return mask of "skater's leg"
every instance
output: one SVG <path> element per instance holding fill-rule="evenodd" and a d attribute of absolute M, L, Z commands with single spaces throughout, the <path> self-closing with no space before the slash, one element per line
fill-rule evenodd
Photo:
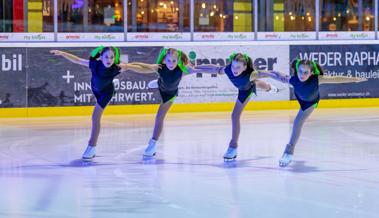
<path fill-rule="evenodd" d="M 238 99 L 236 102 L 231 116 L 232 124 L 232 137 L 228 146 L 236 148 L 238 147 L 238 141 L 240 133 L 240 118 L 243 111 L 249 101 L 250 97 L 248 97 L 242 104 Z"/>
<path fill-rule="evenodd" d="M 155 124 L 152 138 L 151 138 L 147 147 L 144 152 L 144 157 L 151 157 L 155 155 L 156 151 L 156 143 L 160 136 L 163 129 L 164 121 L 166 115 L 173 103 L 172 101 L 168 101 L 166 102 L 161 104 L 159 107 L 155 120 Z"/>
<path fill-rule="evenodd" d="M 96 102 L 92 115 L 92 126 L 90 139 L 89 139 L 87 148 L 86 149 L 82 156 L 83 159 L 86 160 L 90 160 L 95 157 L 96 151 L 95 146 L 96 148 L 98 137 L 100 132 L 101 124 L 101 119 L 104 109 L 97 103 Z"/>
<path fill-rule="evenodd" d="M 238 141 L 240 133 L 240 118 L 243 110 L 246 106 L 249 101 L 251 94 L 250 93 L 247 97 L 243 98 L 242 97 L 243 104 L 241 101 L 241 97 L 237 100 L 235 105 L 231 116 L 232 122 L 232 137 L 229 144 L 228 148 L 225 154 L 224 155 L 224 160 L 226 161 L 235 159 L 237 157 L 237 153 Z"/>
<path fill-rule="evenodd" d="M 163 129 L 164 120 L 166 115 L 173 103 L 174 102 L 169 101 L 168 102 L 160 104 L 157 114 L 156 113 L 155 124 L 152 139 L 154 140 L 158 140 L 160 136 Z"/>
<path fill-rule="evenodd" d="M 292 132 L 291 136 L 290 141 L 287 145 L 283 154 L 280 160 L 279 161 L 279 166 L 284 167 L 288 166 L 291 163 L 295 147 L 297 143 L 301 133 L 302 128 L 305 122 L 310 115 L 313 111 L 315 107 L 310 107 L 304 111 L 300 109 L 294 121 Z"/>
<path fill-rule="evenodd" d="M 298 141 L 304 124 L 307 119 L 311 114 L 314 110 L 314 107 L 310 107 L 304 111 L 301 108 L 299 111 L 294 121 L 293 126 L 291 137 L 289 142 L 286 148 L 285 153 L 292 154 L 294 153 L 294 150 L 296 145 Z"/>
<path fill-rule="evenodd" d="M 101 120 L 104 109 L 98 104 L 96 102 L 92 115 L 92 124 L 91 135 L 88 144 L 90 146 L 96 146 L 97 144 L 98 137 L 100 132 L 101 124 Z"/>

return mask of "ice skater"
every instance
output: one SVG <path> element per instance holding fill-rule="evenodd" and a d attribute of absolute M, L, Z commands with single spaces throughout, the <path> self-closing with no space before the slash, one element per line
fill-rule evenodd
<path fill-rule="evenodd" d="M 132 70 L 137 72 L 150 73 L 157 71 L 159 69 L 154 66 L 145 65 L 141 63 L 120 63 L 120 50 L 115 47 L 107 47 L 99 46 L 91 52 L 89 60 L 80 58 L 72 54 L 62 51 L 56 50 L 52 50 L 49 52 L 57 56 L 61 56 L 73 63 L 89 67 L 92 73 L 91 82 L 91 89 L 96 99 L 96 103 L 92 115 L 92 128 L 90 138 L 87 146 L 81 158 L 85 161 L 91 161 L 96 155 L 96 148 L 101 126 L 101 118 L 104 110 L 112 98 L 115 91 L 113 80 L 119 74 L 128 70 Z"/>
<path fill-rule="evenodd" d="M 279 166 L 284 167 L 288 166 L 291 162 L 294 154 L 295 147 L 299 139 L 304 123 L 318 105 L 320 100 L 319 87 L 320 84 L 333 83 L 347 83 L 368 81 L 364 78 L 340 76 L 333 76 L 333 77 L 324 75 L 322 67 L 316 62 L 308 60 L 295 59 L 291 65 L 291 75 L 284 75 L 278 72 L 263 73 L 266 75 L 281 82 L 289 84 L 293 86 L 296 98 L 300 105 L 300 108 L 297 115 L 294 120 L 293 124 L 292 133 L 289 141 L 285 148 L 282 156 L 279 161 Z"/>
<path fill-rule="evenodd" d="M 158 56 L 156 64 L 150 64 L 150 68 L 159 68 L 157 72 L 158 74 L 158 79 L 154 80 L 149 83 L 149 88 L 158 88 L 162 100 L 159 106 L 158 111 L 156 115 L 153 133 L 143 154 L 143 158 L 146 160 L 153 158 L 156 154 L 157 148 L 157 142 L 162 132 L 164 125 L 164 120 L 166 115 L 173 104 L 175 99 L 178 95 L 179 86 L 180 82 L 184 75 L 188 75 L 196 73 L 200 73 L 201 71 L 194 68 L 190 65 L 189 60 L 186 54 L 180 50 L 172 48 L 163 48 Z"/>
<path fill-rule="evenodd" d="M 253 93 L 256 93 L 256 87 L 267 91 L 276 93 L 280 90 L 274 86 L 259 79 L 260 78 L 268 77 L 264 74 L 261 73 L 264 71 L 256 71 L 253 65 L 252 59 L 246 54 L 238 53 L 234 53 L 229 57 L 230 62 L 231 63 L 225 66 L 209 65 L 204 65 L 196 66 L 196 69 L 200 70 L 203 72 L 211 73 L 226 74 L 229 79 L 232 83 L 238 90 L 238 97 L 235 104 L 232 114 L 232 136 L 227 149 L 226 153 L 224 155 L 224 161 L 230 161 L 234 160 L 237 156 L 238 141 L 240 133 L 241 126 L 240 122 L 240 118 L 243 111 L 250 99 Z"/>

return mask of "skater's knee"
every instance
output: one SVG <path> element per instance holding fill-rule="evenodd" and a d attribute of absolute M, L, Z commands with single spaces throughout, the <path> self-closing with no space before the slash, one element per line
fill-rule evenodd
<path fill-rule="evenodd" d="M 156 124 L 158 126 L 162 126 L 164 122 L 164 117 L 157 117 L 155 125 Z"/>
<path fill-rule="evenodd" d="M 100 123 L 101 117 L 101 115 L 95 114 L 93 114 L 92 117 L 92 122 L 95 123 Z"/>
<path fill-rule="evenodd" d="M 299 125 L 301 125 L 302 126 L 306 120 L 307 117 L 299 116 L 300 117 L 296 117 L 294 121 L 294 124 Z"/>
<path fill-rule="evenodd" d="M 232 112 L 231 117 L 232 121 L 239 121 L 240 119 L 241 113 L 237 111 L 233 111 L 235 112 Z"/>

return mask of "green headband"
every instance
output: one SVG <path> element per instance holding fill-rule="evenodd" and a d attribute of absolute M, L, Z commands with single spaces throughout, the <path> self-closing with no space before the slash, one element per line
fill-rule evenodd
<path fill-rule="evenodd" d="M 233 61 L 238 54 L 238 53 L 233 52 L 229 57 L 230 63 Z M 241 55 L 243 55 L 243 58 L 246 62 L 247 64 L 249 61 L 249 56 L 245 53 Z"/>
<path fill-rule="evenodd" d="M 121 63 L 120 62 L 120 49 L 116 47 L 113 47 L 115 55 L 114 63 L 117 64 Z"/>
<path fill-rule="evenodd" d="M 100 52 L 101 54 L 101 52 L 104 48 L 104 46 L 100 45 L 102 46 L 99 46 L 92 51 L 91 53 L 91 57 L 95 58 Z"/>
<path fill-rule="evenodd" d="M 160 53 L 156 62 L 156 64 L 161 64 L 168 51 L 168 49 L 167 48 L 163 48 Z"/>
<path fill-rule="evenodd" d="M 311 61 L 311 62 L 313 66 L 315 75 L 320 75 L 321 72 L 320 71 L 318 67 L 316 62 L 315 61 Z"/>
<path fill-rule="evenodd" d="M 320 71 L 317 65 L 317 63 L 311 60 L 310 61 L 312 65 L 313 69 L 315 75 L 320 75 Z M 296 59 L 296 72 L 297 72 L 299 71 L 299 67 L 301 60 L 302 59 Z"/>
<path fill-rule="evenodd" d="M 94 49 L 91 53 L 91 57 L 95 58 L 96 57 L 102 52 L 105 47 L 101 45 L 101 46 L 98 47 Z M 114 62 L 115 64 L 119 64 L 120 62 L 120 52 L 119 48 L 115 47 L 112 47 L 114 51 L 115 57 Z"/>
<path fill-rule="evenodd" d="M 184 64 L 182 60 L 182 52 L 181 50 L 177 50 L 178 58 L 178 65 L 179 67 L 182 71 L 183 72 L 188 74 L 189 72 L 185 65 Z M 156 63 L 158 64 L 162 64 L 163 60 L 167 54 L 169 49 L 165 48 L 163 48 L 160 53 L 159 55 Z"/>

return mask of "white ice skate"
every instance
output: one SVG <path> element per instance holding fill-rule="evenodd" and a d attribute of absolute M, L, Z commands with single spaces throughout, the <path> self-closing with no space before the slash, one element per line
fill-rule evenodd
<path fill-rule="evenodd" d="M 156 152 L 156 143 L 157 141 L 153 139 L 150 139 L 149 143 L 143 154 L 144 158 L 151 158 L 155 156 Z"/>
<path fill-rule="evenodd" d="M 224 155 L 224 161 L 226 161 L 226 162 L 235 160 L 237 156 L 237 148 L 229 146 L 225 154 Z"/>
<path fill-rule="evenodd" d="M 82 159 L 85 161 L 89 161 L 93 160 L 93 159 L 96 155 L 96 147 L 94 146 L 87 146 L 86 150 L 85 151 L 82 156 Z"/>
<path fill-rule="evenodd" d="M 284 153 L 279 161 L 279 166 L 281 167 L 285 167 L 289 165 L 292 161 L 293 155 L 288 153 Z"/>

